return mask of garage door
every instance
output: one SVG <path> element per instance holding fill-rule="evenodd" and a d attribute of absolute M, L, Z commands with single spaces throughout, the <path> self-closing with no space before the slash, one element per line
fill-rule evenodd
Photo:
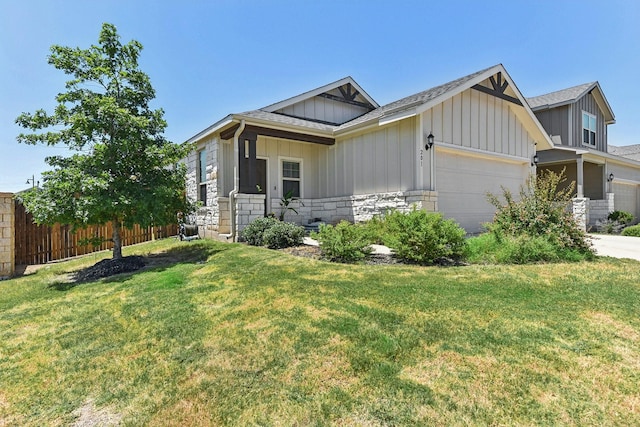
<path fill-rule="evenodd" d="M 637 198 L 638 184 L 615 182 L 615 179 L 613 182 L 614 200 L 615 210 L 625 211 L 633 214 L 637 220 L 639 216 L 638 207 L 638 202 Z"/>
<path fill-rule="evenodd" d="M 482 231 L 482 224 L 491 221 L 496 210 L 487 200 L 487 192 L 502 196 L 501 186 L 510 189 L 515 195 L 519 193 L 521 185 L 525 184 L 531 170 L 528 164 L 516 163 L 443 152 L 438 152 L 436 166 L 436 182 L 438 193 L 438 209 L 445 217 L 454 219 L 469 233 L 477 233 Z"/>

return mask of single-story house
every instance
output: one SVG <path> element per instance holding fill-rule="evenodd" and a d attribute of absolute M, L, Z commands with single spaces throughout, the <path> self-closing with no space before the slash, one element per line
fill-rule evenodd
<path fill-rule="evenodd" d="M 538 119 L 549 134 L 554 144 L 553 149 L 538 152 L 538 172 L 547 169 L 558 171 L 565 169 L 568 180 L 576 183 L 576 197 L 574 201 L 574 213 L 588 227 L 592 226 L 599 220 L 606 219 L 609 213 L 615 210 L 622 210 L 632 213 L 637 220 L 640 216 L 640 158 L 633 157 L 631 148 L 609 146 L 607 127 L 615 122 L 615 116 L 598 82 L 596 81 L 526 99 Z"/>
<path fill-rule="evenodd" d="M 487 200 L 487 193 L 501 193 L 501 186 L 517 192 L 535 170 L 534 158 L 537 151 L 553 149 L 554 143 L 503 66 L 499 64 L 385 105 L 381 106 L 350 76 L 259 109 L 226 116 L 189 139 L 195 148 L 185 161 L 188 169 L 187 196 L 201 203 L 192 220 L 199 225 L 204 235 L 236 239 L 240 230 L 254 219 L 281 210 L 281 201 L 288 193 L 299 199 L 293 203 L 298 213 L 288 212 L 285 219 L 302 224 L 318 219 L 331 224 L 343 219 L 351 221 L 365 220 L 390 208 L 408 210 L 413 205 L 454 219 L 470 233 L 481 232 L 483 223 L 492 220 L 494 208 Z"/>

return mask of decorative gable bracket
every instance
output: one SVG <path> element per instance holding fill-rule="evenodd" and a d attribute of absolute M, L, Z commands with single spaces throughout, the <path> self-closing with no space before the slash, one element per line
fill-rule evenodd
<path fill-rule="evenodd" d="M 488 94 L 515 104 L 521 106 L 523 105 L 520 100 L 505 93 L 508 86 L 507 80 L 503 80 L 501 72 L 497 72 L 497 80 L 492 76 L 488 77 L 493 88 L 491 88 L 477 84 L 471 87 L 474 89 Z"/>
<path fill-rule="evenodd" d="M 337 96 L 326 92 L 318 95 L 318 96 L 329 99 L 350 104 L 371 110 L 371 105 L 363 102 L 357 101 L 355 99 L 360 93 L 349 83 L 345 84 L 347 85 L 339 86 L 338 88 L 342 96 Z"/>

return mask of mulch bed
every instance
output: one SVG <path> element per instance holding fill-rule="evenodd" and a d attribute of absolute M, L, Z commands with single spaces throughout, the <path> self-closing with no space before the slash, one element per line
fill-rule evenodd
<path fill-rule="evenodd" d="M 118 274 L 136 271 L 144 267 L 146 263 L 144 257 L 140 256 L 129 256 L 119 259 L 107 259 L 100 261 L 94 265 L 81 270 L 74 274 L 73 280 L 77 282 L 83 282 L 96 280 L 101 278 L 108 277 Z"/>

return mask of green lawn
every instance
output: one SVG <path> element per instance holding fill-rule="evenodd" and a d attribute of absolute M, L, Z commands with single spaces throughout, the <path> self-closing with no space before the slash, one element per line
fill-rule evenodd
<path fill-rule="evenodd" d="M 165 240 L 124 249 L 126 254 L 152 254 L 157 266 L 143 272 L 75 286 L 62 281 L 63 274 L 94 263 L 106 253 L 48 266 L 31 276 L 0 282 L 0 426 L 132 425 L 368 425 L 640 425 L 640 262 L 604 258 L 592 263 L 510 266 L 439 267 L 340 265 L 290 256 L 276 251 L 235 244 Z"/>

